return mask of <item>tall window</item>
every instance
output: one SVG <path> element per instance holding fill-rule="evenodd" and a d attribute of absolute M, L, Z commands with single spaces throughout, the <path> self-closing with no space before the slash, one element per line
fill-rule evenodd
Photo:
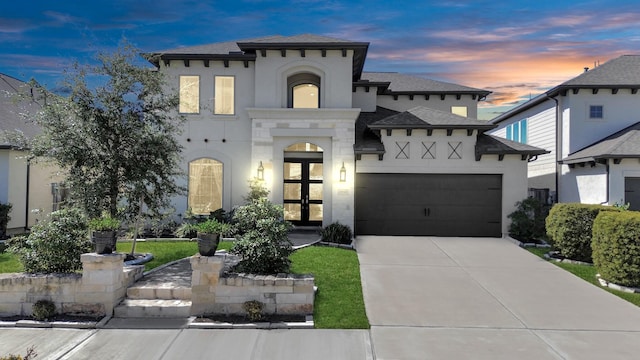
<path fill-rule="evenodd" d="M 313 84 L 308 83 L 304 84 L 297 85 L 293 87 L 293 108 L 318 108 L 319 106 L 318 92 L 319 88 Z"/>
<path fill-rule="evenodd" d="M 227 115 L 233 115 L 235 106 L 234 101 L 234 80 L 235 80 L 233 76 L 215 76 L 215 83 L 214 114 Z"/>
<path fill-rule="evenodd" d="M 179 81 L 179 113 L 199 113 L 199 76 L 180 76 Z"/>
<path fill-rule="evenodd" d="M 288 107 L 295 108 L 320 108 L 320 77 L 314 74 L 308 73 L 301 73 L 291 76 L 287 79 L 288 91 Z"/>
<path fill-rule="evenodd" d="M 223 163 L 216 160 L 207 158 L 203 158 L 189 162 L 188 206 L 194 214 L 203 214 L 207 215 L 211 212 L 216 210 L 222 208 Z"/>
<path fill-rule="evenodd" d="M 452 106 L 451 108 L 451 112 L 456 115 L 467 117 L 468 115 L 468 111 L 466 106 Z"/>
<path fill-rule="evenodd" d="M 603 117 L 603 106 L 601 105 L 591 105 L 590 108 L 589 113 L 589 117 L 592 119 L 602 119 Z"/>
<path fill-rule="evenodd" d="M 506 139 L 522 143 L 527 143 L 527 119 L 524 119 L 512 124 L 511 124 L 506 127 Z"/>

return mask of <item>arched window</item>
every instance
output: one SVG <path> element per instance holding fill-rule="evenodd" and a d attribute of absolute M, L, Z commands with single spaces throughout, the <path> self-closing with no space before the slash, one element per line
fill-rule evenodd
<path fill-rule="evenodd" d="M 295 108 L 320 108 L 320 77 L 314 74 L 308 73 L 301 73 L 291 76 L 287 79 L 288 87 L 288 107 Z"/>
<path fill-rule="evenodd" d="M 207 215 L 211 212 L 216 210 L 222 208 L 223 172 L 223 163 L 214 159 L 206 158 L 202 158 L 189 162 L 188 206 L 191 210 L 193 214 L 202 214 Z"/>

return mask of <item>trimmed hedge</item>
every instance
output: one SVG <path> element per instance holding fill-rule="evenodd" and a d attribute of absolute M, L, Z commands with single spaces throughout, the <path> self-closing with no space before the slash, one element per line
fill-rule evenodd
<path fill-rule="evenodd" d="M 554 205 L 550 211 L 549 215 L 546 219 L 546 229 L 551 245 L 564 256 L 570 259 L 586 262 L 592 262 L 592 251 L 591 246 L 593 222 L 601 211 L 620 211 L 617 208 L 608 206 L 573 203 L 560 203 Z"/>
<path fill-rule="evenodd" d="M 593 239 L 592 244 L 594 265 L 598 270 L 603 279 L 619 285 L 634 287 L 640 287 L 640 212 L 632 211 L 625 212 L 603 212 L 598 215 L 593 226 Z"/>

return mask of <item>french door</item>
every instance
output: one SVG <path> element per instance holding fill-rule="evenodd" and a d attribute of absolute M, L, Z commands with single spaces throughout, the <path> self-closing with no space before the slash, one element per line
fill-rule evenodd
<path fill-rule="evenodd" d="M 284 172 L 283 176 L 284 182 L 283 199 L 285 214 L 285 219 L 298 226 L 321 226 L 323 217 L 323 166 L 322 159 L 285 159 L 284 164 Z"/>

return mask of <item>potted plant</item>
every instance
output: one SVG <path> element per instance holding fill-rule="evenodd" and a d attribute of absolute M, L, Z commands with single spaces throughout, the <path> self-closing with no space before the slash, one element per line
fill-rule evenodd
<path fill-rule="evenodd" d="M 103 214 L 101 217 L 90 220 L 89 225 L 90 230 L 92 230 L 92 241 L 95 245 L 96 253 L 101 254 L 107 254 L 111 253 L 115 250 L 117 238 L 117 231 L 120 227 L 120 222 L 116 219 L 107 214 Z"/>
<path fill-rule="evenodd" d="M 197 231 L 198 247 L 200 255 L 205 256 L 214 256 L 220 239 L 220 236 L 230 230 L 230 225 L 226 223 L 223 223 L 215 219 L 209 219 L 195 225 Z"/>

